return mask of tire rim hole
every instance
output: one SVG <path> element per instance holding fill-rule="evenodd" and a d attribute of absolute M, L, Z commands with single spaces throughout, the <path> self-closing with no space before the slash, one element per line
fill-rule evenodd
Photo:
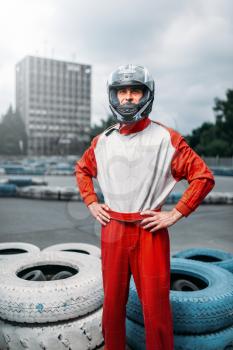
<path fill-rule="evenodd" d="M 171 270 L 171 281 L 170 279 L 171 290 L 177 290 L 172 288 L 177 288 L 178 285 L 178 290 L 182 291 L 187 292 L 189 291 L 192 292 L 196 290 L 200 290 L 205 289 L 208 285 L 203 279 L 186 274 L 172 272 Z M 186 281 L 187 283 L 182 282 L 180 281 Z"/>
<path fill-rule="evenodd" d="M 15 248 L 9 248 L 5 249 L 1 249 L 0 251 L 0 255 L 7 255 L 16 254 L 27 253 L 27 251 L 23 249 Z"/>
<path fill-rule="evenodd" d="M 25 268 L 21 269 L 16 275 L 20 278 L 33 281 L 44 281 L 59 280 L 68 278 L 73 276 L 77 274 L 79 270 L 72 267 L 63 265 L 50 264 L 48 265 L 40 265 L 32 266 Z M 32 279 L 35 277 L 33 277 L 37 272 L 38 271 L 39 271 L 38 275 L 41 276 L 37 279 Z"/>
<path fill-rule="evenodd" d="M 222 261 L 222 260 L 216 257 L 204 255 L 195 255 L 193 256 L 187 258 L 187 259 L 200 261 L 205 262 L 210 262 L 208 263 L 214 262 L 218 262 Z"/>
<path fill-rule="evenodd" d="M 90 255 L 90 253 L 84 250 L 74 249 L 63 249 L 62 251 L 72 252 L 85 254 Z"/>

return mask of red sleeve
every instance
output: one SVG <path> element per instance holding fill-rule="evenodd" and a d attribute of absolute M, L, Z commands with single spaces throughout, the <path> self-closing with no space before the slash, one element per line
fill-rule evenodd
<path fill-rule="evenodd" d="M 84 153 L 81 159 L 76 163 L 75 170 L 76 181 L 80 191 L 80 194 L 84 202 L 87 206 L 93 202 L 98 202 L 98 199 L 96 194 L 94 190 L 94 187 L 92 177 L 96 178 L 97 174 L 97 166 L 94 151 L 94 149 L 98 140 L 99 135 L 92 140 L 91 145 Z"/>
<path fill-rule="evenodd" d="M 173 145 L 176 149 L 171 165 L 171 169 L 173 177 L 178 181 L 185 179 L 187 180 L 189 184 L 188 188 L 184 192 L 182 197 L 176 205 L 175 208 L 185 216 L 187 216 L 192 212 L 198 207 L 209 192 L 211 191 L 215 184 L 215 181 L 212 173 L 200 156 L 188 145 L 183 137 L 177 132 L 172 129 L 169 129 Z"/>

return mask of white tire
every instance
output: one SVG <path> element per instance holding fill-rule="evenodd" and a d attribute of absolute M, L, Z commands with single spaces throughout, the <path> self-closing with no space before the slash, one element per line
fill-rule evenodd
<path fill-rule="evenodd" d="M 29 254 L 23 259 L 17 259 L 13 261 L 1 262 L 0 277 L 1 282 L 0 287 L 0 318 L 11 321 L 31 323 L 35 323 L 56 322 L 60 320 L 64 320 L 76 318 L 87 314 L 99 308 L 103 303 L 103 289 L 102 282 L 101 261 L 95 257 L 89 255 L 61 252 L 42 252 L 35 254 Z M 17 274 L 29 272 L 26 269 L 45 268 L 53 265 L 57 265 L 78 271 L 74 276 L 65 279 L 45 281 L 29 281 L 18 277 Z"/>
<path fill-rule="evenodd" d="M 90 244 L 82 243 L 65 243 L 61 244 L 58 244 L 50 246 L 42 250 L 45 251 L 61 251 L 72 252 L 81 253 L 98 257 L 99 258 L 101 258 L 101 249 L 98 247 Z"/>
<path fill-rule="evenodd" d="M 17 188 L 17 195 L 18 197 L 27 198 L 37 199 L 41 199 L 41 194 L 43 190 L 44 186 L 26 186 L 28 187 Z"/>
<path fill-rule="evenodd" d="M 66 322 L 62 322 L 55 324 L 31 325 L 21 324 L 19 325 L 5 321 L 0 320 L 0 349 L 3 350 L 42 350 L 46 349 L 51 350 L 62 350 L 66 349 L 79 350 L 88 350 L 95 349 L 103 344 L 104 341 L 102 333 L 102 307 L 88 316 Z"/>
<path fill-rule="evenodd" d="M 32 244 L 20 242 L 3 242 L 5 243 L 0 243 L 0 260 L 7 258 L 12 258 L 17 257 L 15 258 L 21 257 L 25 257 L 25 254 L 27 254 L 31 252 L 35 253 L 40 252 L 40 249 L 36 246 Z"/>

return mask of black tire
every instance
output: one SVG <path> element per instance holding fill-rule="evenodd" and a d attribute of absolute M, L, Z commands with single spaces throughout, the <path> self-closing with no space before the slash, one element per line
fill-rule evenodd
<path fill-rule="evenodd" d="M 170 301 L 172 306 L 174 326 L 175 333 L 186 334 L 198 334 L 212 332 L 225 328 L 233 324 L 233 275 L 229 272 L 216 266 L 196 261 L 174 258 L 171 261 L 171 277 L 181 274 L 187 278 L 189 277 L 203 284 L 204 288 L 197 291 L 189 292 L 170 291 Z M 131 279 L 129 296 L 127 306 L 127 317 L 143 325 L 144 324 L 141 304 L 138 298 L 135 285 L 133 279 Z"/>
<path fill-rule="evenodd" d="M 174 334 L 174 350 L 232 350 L 233 326 L 232 326 L 217 332 L 211 333 L 209 334 L 192 336 L 190 335 L 183 336 Z M 126 331 L 127 343 L 135 350 L 146 350 L 145 341 L 145 332 L 144 327 L 129 319 L 126 319 Z"/>
<path fill-rule="evenodd" d="M 216 265 L 225 269 L 233 273 L 233 254 L 225 251 L 221 250 L 206 248 L 191 248 L 193 249 L 189 249 L 181 251 L 173 255 L 173 257 L 178 258 L 182 258 L 200 261 L 205 262 Z"/>

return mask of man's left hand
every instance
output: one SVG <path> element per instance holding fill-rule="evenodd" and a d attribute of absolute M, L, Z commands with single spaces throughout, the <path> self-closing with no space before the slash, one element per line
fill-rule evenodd
<path fill-rule="evenodd" d="M 165 211 L 157 212 L 150 210 L 146 210 L 142 212 L 141 211 L 141 215 L 151 215 L 151 217 L 148 217 L 142 220 L 140 224 L 143 228 L 144 229 L 149 229 L 150 233 L 160 229 L 169 227 L 170 226 L 174 224 L 183 216 L 177 209 L 174 208 L 170 211 Z"/>

